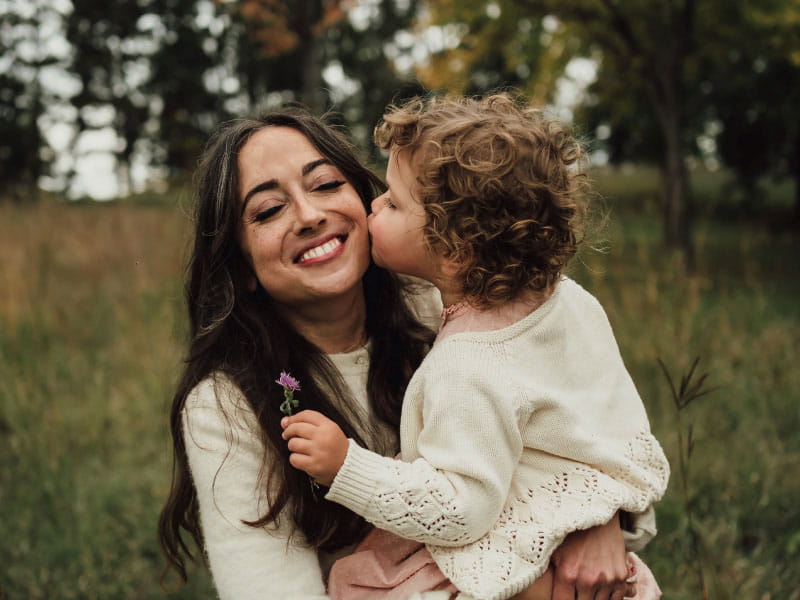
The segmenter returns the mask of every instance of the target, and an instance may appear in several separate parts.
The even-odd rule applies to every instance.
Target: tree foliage
[[[713,82],[708,93],[713,101],[713,118],[718,121],[720,130],[717,139],[718,152],[723,161],[736,172],[743,195],[742,204],[746,210],[753,210],[759,199],[758,180],[767,175],[791,178],[795,184],[795,218],[800,220],[800,121],[797,117],[797,108],[800,104],[800,1],[780,2],[776,0],[758,0],[742,6],[740,20],[748,24],[749,35],[742,38],[741,29],[730,31],[730,51],[716,64],[709,66],[725,76],[709,77]]]
[[[563,71],[568,61],[578,50],[579,39],[567,34],[552,21],[547,21],[518,2],[503,2],[435,0],[429,3],[430,24],[440,28],[438,35],[442,48],[431,56],[429,63],[418,68],[421,80],[430,88],[444,90],[452,93],[477,94],[501,88],[512,87],[524,91],[533,102],[544,104],[553,100],[557,79]]]
[[[32,1],[33,9],[0,0],[2,43],[0,47],[0,74],[0,154],[3,158],[0,181],[26,182],[33,189],[48,174],[60,179],[65,192],[74,187],[84,139],[113,131],[117,142],[108,150],[114,155],[120,192],[125,193],[135,190],[131,175],[134,163],[156,167],[171,180],[184,178],[193,168],[209,134],[219,122],[289,102],[300,102],[319,114],[333,108],[367,143],[371,129],[385,106],[403,86],[403,78],[394,67],[393,58],[405,51],[393,38],[400,29],[409,27],[418,9],[419,0],[243,0],[124,0],[108,5],[91,0],[61,0],[59,20],[68,51],[61,50],[61,74],[69,77],[71,91],[55,101],[40,84],[45,55],[30,51],[31,41],[42,33],[43,12],[54,11],[45,0]],[[48,162],[55,154],[47,151],[42,118],[57,100],[61,103],[60,124],[68,126],[71,137],[64,145],[69,149],[55,167]],[[350,11],[361,11],[362,18],[350,21]],[[332,68],[333,78],[326,82],[327,68]]]
[[[569,38],[561,66],[573,56],[588,56],[597,62],[597,76],[579,112],[579,118],[594,128],[604,125],[609,134],[605,142],[612,160],[654,161],[662,172],[662,204],[666,245],[682,249],[691,257],[691,198],[686,157],[697,151],[697,138],[719,124],[721,156],[734,168],[764,171],[756,163],[746,166],[741,147],[738,161],[734,141],[741,137],[741,124],[724,111],[758,113],[756,95],[766,100],[762,93],[741,94],[743,86],[758,79],[752,69],[731,73],[731,61],[735,58],[762,70],[765,78],[775,69],[785,72],[797,50],[797,0],[757,0],[747,3],[732,3],[726,0],[674,0],[666,3],[649,0],[497,0],[487,4],[473,1],[429,0],[437,25],[463,28],[459,45],[435,59],[446,68],[432,68],[432,84],[467,89],[457,83],[476,78],[467,73],[459,73],[455,84],[447,77],[460,68],[480,74],[482,59],[504,55],[504,49],[517,35],[519,22],[542,23],[555,20],[561,38]],[[552,51],[553,38],[539,34],[523,52],[535,63]],[[493,62],[494,72],[504,75],[491,85],[517,82]],[[553,72],[544,75],[545,85],[552,87]],[[769,38],[773,53],[759,50]],[[530,70],[534,81],[542,76],[542,70]],[[747,128],[755,141],[758,126]],[[536,89],[530,80],[522,84],[527,90]],[[537,102],[543,96],[531,94]]]
[[[121,191],[132,191],[132,165],[147,164],[179,180],[191,171],[210,131],[218,122],[296,100],[320,113],[333,108],[367,147],[372,129],[388,102],[431,88],[469,94],[512,86],[542,105],[555,100],[559,78],[574,57],[587,57],[597,65],[597,74],[575,114],[581,124],[603,134],[599,140],[612,161],[651,161],[662,167],[665,236],[668,244],[689,249],[690,201],[686,157],[698,152],[697,137],[715,140],[719,159],[736,171],[746,199],[757,198],[757,182],[766,175],[800,177],[800,126],[794,115],[800,87],[800,0],[753,0],[747,3],[716,0],[309,0],[123,0],[107,5],[91,0],[0,2],[0,180],[21,198],[34,196],[37,184],[48,178],[50,188],[70,187],[82,141],[95,132],[115,131],[114,153]],[[52,124],[68,125],[74,136],[60,156],[47,144]],[[68,50],[51,43],[53,23],[59,24]],[[419,65],[420,44],[427,49],[428,60]],[[48,83],[66,77],[71,83],[65,87]]]
[[[406,32],[413,27],[413,22],[418,9],[418,0],[399,3],[395,0],[377,0],[359,21],[342,20],[337,27],[331,29],[325,41],[326,53],[340,68],[347,82],[331,90],[331,98],[335,109],[350,126],[354,135],[364,148],[369,148],[370,158],[377,158],[377,150],[372,141],[372,130],[388,104],[406,97],[420,94],[425,92],[418,82],[412,80],[397,61],[402,61],[412,49],[413,39],[410,35],[398,36],[398,32]]]

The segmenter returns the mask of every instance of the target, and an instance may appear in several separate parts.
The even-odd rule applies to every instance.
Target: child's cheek
[[[380,239],[382,227],[381,226],[381,220],[378,214],[371,214],[368,220],[368,227],[371,238],[372,236],[373,243],[375,243],[375,239]]]

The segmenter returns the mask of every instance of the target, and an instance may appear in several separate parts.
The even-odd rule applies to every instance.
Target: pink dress
[[[372,530],[352,554],[336,561],[331,569],[328,582],[328,593],[333,600],[404,600],[416,592],[440,590],[456,592],[455,586],[442,574],[430,554],[421,543],[401,538],[392,533],[377,528]]]
[[[423,544],[399,537],[392,533],[377,528],[372,530],[352,554],[336,561],[330,572],[328,584],[328,593],[332,600],[405,600],[415,592],[440,591],[458,592],[455,586],[444,576]],[[657,600],[662,597],[661,591],[650,569],[633,553],[628,553],[629,574],[636,582],[635,600]]]

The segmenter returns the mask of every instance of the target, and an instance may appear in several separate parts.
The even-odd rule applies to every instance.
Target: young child
[[[650,429],[643,404],[623,363],[607,318],[597,300],[562,272],[581,241],[584,210],[581,175],[575,168],[581,148],[564,128],[503,94],[480,100],[421,99],[389,110],[376,130],[376,141],[391,152],[387,172],[388,191],[374,201],[369,219],[373,258],[381,266],[430,281],[440,290],[445,309],[437,341],[407,386],[400,429],[402,461],[387,459],[358,446],[321,414],[306,410],[283,421],[285,439],[289,440],[290,463],[330,488],[324,498],[346,506],[380,528],[376,534],[423,542],[442,574],[431,564],[420,564],[419,587],[378,595],[381,564],[395,559],[380,557],[380,547],[403,555],[405,546],[382,539],[370,566],[333,566],[329,588],[359,590],[377,580],[369,594],[344,597],[405,598],[412,591],[458,588],[458,598],[488,600],[512,597],[536,581],[542,598],[550,598],[549,559],[568,533],[609,522],[620,511],[643,513],[665,493],[670,466]],[[337,580],[341,571],[346,579],[361,570],[363,580],[350,586]]]

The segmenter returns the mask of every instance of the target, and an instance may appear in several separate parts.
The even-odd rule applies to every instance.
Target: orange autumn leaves
[[[291,52],[310,35],[315,38],[344,17],[347,10],[355,4],[355,0],[305,0],[301,3],[291,0],[240,0],[237,8],[247,25],[250,33],[265,58],[274,58]]]

